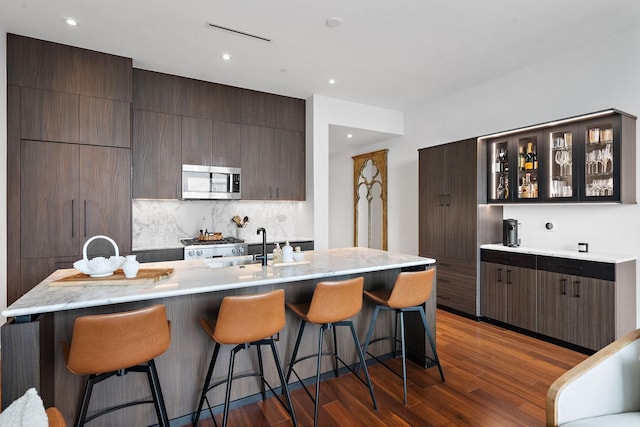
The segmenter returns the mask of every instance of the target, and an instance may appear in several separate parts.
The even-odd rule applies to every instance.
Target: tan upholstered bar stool
[[[119,313],[78,317],[75,321],[70,348],[63,342],[63,347],[67,368],[72,372],[79,375],[88,375],[80,411],[78,415],[77,425],[81,426],[98,417],[119,409],[140,404],[153,403],[160,427],[169,426],[169,422],[154,360],[168,349],[170,344],[170,328],[164,305],[156,305],[138,310]],[[119,405],[106,409],[87,417],[87,412],[93,388],[97,384],[115,375],[121,376],[131,372],[146,372],[153,400],[141,400]]]
[[[227,426],[232,380],[252,376],[259,376],[261,381],[261,393],[264,401],[266,397],[265,384],[291,416],[292,424],[297,427],[295,414],[277,349],[273,338],[285,325],[284,289],[279,289],[265,294],[241,296],[231,296],[223,298],[216,321],[200,320],[200,324],[215,343],[214,350],[198,404],[198,408],[193,421],[193,426],[197,425],[205,399],[215,424],[215,418],[206,394],[216,386],[226,383],[226,389],[223,418],[223,426]],[[275,392],[264,376],[261,347],[268,344],[271,349],[281,383],[282,391],[286,399],[286,405]],[[233,377],[233,372],[235,357],[238,352],[254,345],[257,350],[259,366],[259,372],[242,374]],[[226,380],[210,384],[215,365],[221,345],[234,345],[232,352]]]
[[[318,425],[318,411],[320,384],[321,364],[322,356],[331,355],[334,359],[334,373],[337,378],[339,361],[348,369],[364,384],[368,387],[374,408],[378,410],[371,382],[357,335],[356,335],[352,320],[347,320],[360,312],[362,305],[363,277],[340,281],[328,282],[321,282],[317,284],[310,303],[295,304],[287,303],[287,307],[297,315],[302,320],[294,348],[286,379],[288,383],[291,373],[294,373],[314,403],[314,426]],[[349,326],[359,358],[359,364],[364,373],[365,381],[348,365],[338,356],[335,326]],[[317,353],[296,359],[306,323],[320,324],[320,329]],[[297,363],[313,357],[317,357],[317,366],[315,388],[315,398],[309,392],[294,368]],[[333,330],[334,353],[323,353],[323,334],[326,329]]]
[[[397,342],[401,343],[402,369],[402,374],[404,397],[404,404],[407,405],[406,366],[406,351],[404,317],[405,312],[418,312],[420,316],[434,355],[433,360],[420,352],[417,352],[437,365],[442,381],[445,381],[444,376],[437,353],[435,343],[430,331],[424,310],[423,305],[429,298],[433,287],[434,269],[415,272],[400,272],[392,290],[364,291],[364,295],[376,303],[375,309],[365,341],[363,352],[370,355],[399,376],[400,375],[366,350],[369,345],[382,340],[394,340],[393,354],[395,358]],[[396,314],[396,325],[394,329],[394,336],[383,337],[371,340],[376,321],[380,310],[393,310]],[[400,321],[400,340],[397,335],[397,329],[398,317]]]

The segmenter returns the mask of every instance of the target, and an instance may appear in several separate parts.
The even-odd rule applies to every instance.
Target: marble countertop
[[[620,263],[634,260],[638,257],[630,255],[590,252],[581,252],[562,249],[545,248],[521,246],[515,247],[510,247],[499,244],[486,244],[479,246],[483,249],[537,255],[556,257],[563,258],[610,263]]]
[[[49,283],[79,272],[74,269],[58,270],[1,312],[4,317],[12,317],[137,301],[241,288],[354,274],[413,266],[435,264],[434,259],[364,248],[344,248],[305,252],[305,259],[309,263],[278,266],[269,265],[265,268],[258,264],[211,269],[205,260],[173,261],[140,264],[142,268],[175,268],[173,275],[152,285],[98,285],[63,287],[50,287]]]

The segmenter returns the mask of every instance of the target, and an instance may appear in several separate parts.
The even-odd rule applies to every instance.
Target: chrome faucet
[[[262,262],[262,266],[267,266],[267,254],[266,245],[267,233],[265,229],[266,228],[261,227],[257,229],[257,233],[258,235],[262,233],[262,254],[260,255],[255,255],[254,258],[256,260],[261,260]]]

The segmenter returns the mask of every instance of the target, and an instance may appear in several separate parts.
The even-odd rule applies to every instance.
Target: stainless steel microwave
[[[182,199],[241,199],[241,169],[237,168],[195,165],[182,165]]]

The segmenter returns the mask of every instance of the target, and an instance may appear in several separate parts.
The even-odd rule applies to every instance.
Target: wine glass
[[[562,161],[563,167],[568,167],[568,173],[565,174],[567,175],[571,175],[571,153],[568,151],[563,151],[562,154]]]
[[[563,174],[562,166],[563,162],[563,155],[562,151],[558,150],[555,154],[555,163],[557,163],[559,165],[560,171],[559,175],[562,176]]]

